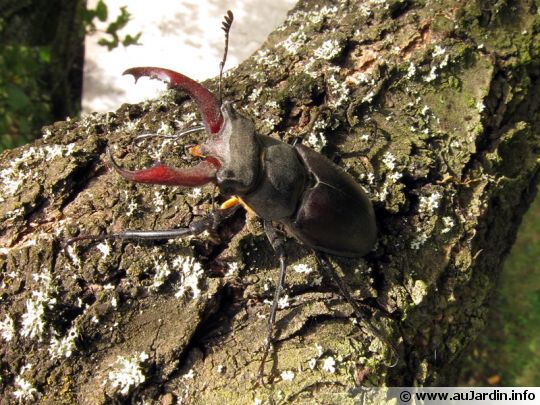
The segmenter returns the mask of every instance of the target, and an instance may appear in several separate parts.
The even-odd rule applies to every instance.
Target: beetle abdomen
[[[296,215],[288,221],[284,223],[292,234],[309,247],[332,254],[343,256],[357,257],[365,255],[375,244],[377,232],[373,207],[366,193],[358,183],[349,175],[322,155],[302,145],[295,146],[308,171],[313,176],[313,184],[305,190]]]

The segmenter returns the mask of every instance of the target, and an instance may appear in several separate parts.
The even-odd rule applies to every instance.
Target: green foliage
[[[51,112],[51,101],[48,90],[52,84],[44,80],[52,65],[50,46],[33,47],[20,43],[0,43],[0,152],[5,149],[16,147],[31,141],[39,136],[41,127],[50,123],[53,119]],[[124,29],[132,17],[125,7],[121,7],[119,15],[114,21],[110,22],[104,32],[109,38],[102,38],[98,40],[99,44],[105,46],[110,50],[121,45],[124,46],[137,45],[142,33],[121,36],[118,32]],[[97,23],[107,23],[109,11],[104,1],[100,0],[94,9],[87,8],[83,11],[81,24],[88,36],[100,32],[97,27]],[[0,38],[5,24],[4,20],[0,16]]]
[[[139,40],[142,34],[141,32],[134,35],[127,34],[122,38],[119,33],[127,25],[131,18],[131,14],[127,11],[127,7],[125,6],[120,8],[120,14],[114,21],[110,22],[104,32],[110,38],[101,38],[97,41],[99,45],[107,47],[109,51],[121,45],[125,47],[132,45],[140,45]],[[94,9],[87,9],[83,18],[86,24],[88,34],[95,34],[98,30],[95,23],[96,19],[101,22],[106,22],[108,17],[108,10],[107,6],[103,0],[100,0]]]
[[[46,47],[31,47],[14,44],[0,44],[0,151],[7,148],[12,148],[24,144],[36,137],[35,131],[45,122],[50,121],[50,100],[40,89],[44,84],[40,82],[41,74],[50,62],[50,49]],[[0,18],[0,31],[3,24]]]

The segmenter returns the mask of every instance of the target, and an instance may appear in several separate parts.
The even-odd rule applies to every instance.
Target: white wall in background
[[[84,72],[83,103],[83,112],[101,111],[115,111],[122,103],[136,103],[155,96],[165,87],[157,81],[142,79],[135,85],[132,76],[122,76],[122,72],[128,68],[138,66],[155,66],[169,68],[180,72],[198,81],[218,75],[219,65],[223,52],[224,40],[221,23],[227,9],[232,9],[235,19],[230,36],[229,53],[226,69],[236,65],[248,57],[261,46],[269,33],[284,21],[287,11],[294,6],[297,0],[274,0],[270,2],[262,0],[152,0],[106,0],[110,15],[109,22],[115,18],[121,6],[127,5],[127,9],[132,15],[132,19],[122,32],[131,34],[142,33],[140,46],[119,47],[110,52],[104,47],[97,45],[99,33],[86,39],[86,52]],[[89,0],[89,7],[94,7],[97,0]]]

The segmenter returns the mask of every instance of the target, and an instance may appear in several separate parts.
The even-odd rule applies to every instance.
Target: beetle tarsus
[[[361,309],[352,297],[349,287],[347,286],[339,276],[325,254],[319,251],[315,251],[316,258],[321,268],[325,271],[326,275],[330,277],[338,287],[342,295],[351,306],[357,319],[360,321],[364,321],[366,328],[372,335],[387,345],[391,350],[395,358],[394,362],[389,365],[390,368],[395,367],[399,361],[400,357],[397,347],[384,336],[362,313]]]

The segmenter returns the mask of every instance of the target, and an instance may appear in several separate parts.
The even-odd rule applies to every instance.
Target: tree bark
[[[0,318],[3,339],[0,372],[4,402],[14,402],[22,392],[45,403],[134,403],[141,400],[186,403],[355,403],[360,386],[455,385],[463,352],[484,327],[488,301],[503,259],[512,244],[521,217],[534,196],[539,176],[539,15],[537,2],[403,1],[301,1],[259,51],[225,76],[223,96],[254,118],[258,132],[288,141],[299,137],[334,160],[366,187],[374,203],[379,227],[378,246],[363,259],[334,259],[373,323],[401,350],[399,364],[391,369],[392,355],[389,347],[355,325],[351,310],[330,280],[320,277],[312,252],[288,240],[287,298],[278,312],[275,351],[266,371],[273,367],[274,383],[266,387],[253,385],[264,342],[268,309],[279,267],[270,246],[253,221],[239,214],[207,238],[158,242],[77,243],[66,255],[60,241],[77,234],[96,234],[124,229],[160,229],[185,226],[201,213],[212,210],[212,187],[196,190],[129,184],[106,167],[105,150],[108,144],[124,167],[145,167],[158,157],[171,165],[187,165],[183,147],[194,139],[131,145],[134,135],[149,132],[172,132],[192,123],[194,109],[185,96],[169,91],[152,102],[122,106],[116,113],[96,114],[44,128],[44,138],[31,145],[3,153],[0,168],[1,189]],[[133,385],[122,386],[122,366],[132,365]],[[217,82],[206,83],[214,92]]]

